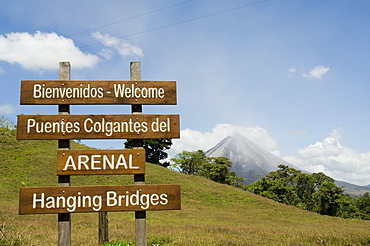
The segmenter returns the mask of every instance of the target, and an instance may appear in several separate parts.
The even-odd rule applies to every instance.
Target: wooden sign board
[[[101,104],[135,104],[158,105],[173,105],[177,104],[176,89],[176,81],[66,81],[56,80],[46,81],[43,80],[39,81],[22,81],[21,86],[20,105],[39,105],[76,104],[88,104],[92,105]]]
[[[102,175],[117,174],[145,174],[145,149],[124,149],[122,150],[58,150],[57,159],[57,175],[91,175],[98,174]]]
[[[132,115],[19,115],[17,127],[17,139],[22,140],[60,139],[144,139],[167,138],[180,138],[179,115],[130,114]]]
[[[64,187],[52,187],[24,188],[20,188],[19,214],[42,214],[65,213],[103,212],[130,211],[146,211],[169,210],[181,210],[180,191],[180,185],[129,185],[127,186],[86,186],[80,187],[76,186]]]

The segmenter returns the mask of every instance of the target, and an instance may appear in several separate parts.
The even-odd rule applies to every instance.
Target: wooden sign
[[[17,139],[22,140],[60,139],[135,139],[170,138],[180,138],[179,115],[160,115],[132,114],[130,115],[19,115],[17,127]]]
[[[77,104],[135,104],[158,105],[173,105],[177,104],[176,89],[176,81],[64,81],[58,80],[42,81],[22,81],[21,86],[20,105],[36,105]]]
[[[146,211],[169,210],[181,210],[180,191],[180,185],[129,185],[127,186],[86,186],[80,187],[76,186],[66,187],[54,187],[20,188],[20,199],[19,214],[41,214],[64,213],[104,212],[129,211]]]
[[[145,174],[145,149],[124,149],[122,150],[58,150],[57,161],[57,175],[91,175],[98,174],[102,175],[107,174]]]

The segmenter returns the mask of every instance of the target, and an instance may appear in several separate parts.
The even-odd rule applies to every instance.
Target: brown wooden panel
[[[173,105],[177,104],[176,87],[176,81],[76,81],[46,80],[35,81],[21,81],[21,87],[20,104],[25,105],[36,105],[77,104],[135,104],[158,105]]]
[[[179,115],[172,115],[133,114],[129,115],[18,115],[17,139],[23,140],[58,139],[140,139],[163,138],[180,138]]]
[[[127,211],[146,211],[169,210],[181,210],[180,185],[128,185],[126,186],[87,186],[79,187],[75,186],[67,187],[50,187],[28,188],[20,188],[19,214],[41,214],[64,213],[102,212]]]
[[[124,149],[122,150],[58,150],[57,161],[57,175],[91,175],[98,174],[102,175],[109,174],[145,174],[145,149]]]

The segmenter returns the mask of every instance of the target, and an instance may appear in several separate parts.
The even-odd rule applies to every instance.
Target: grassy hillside
[[[147,164],[146,184],[180,184],[182,192],[182,211],[159,211],[147,212],[147,230],[148,242],[175,245],[360,245],[370,245],[370,221],[353,220],[322,216],[293,207],[278,203],[229,186],[219,184],[200,177],[186,175],[171,171],[156,165]],[[28,245],[57,245],[57,215],[18,215],[18,198],[19,188],[23,186],[37,187],[44,186],[56,186],[57,182],[56,171],[56,141],[16,141],[15,132],[7,129],[0,129],[0,206],[0,229],[7,238],[20,239]],[[94,213],[72,214],[72,245],[97,245],[97,222],[98,214]],[[135,237],[133,212],[116,212],[109,214],[109,234],[110,240],[117,240],[133,241]],[[116,185],[133,184],[133,176],[125,176],[109,175],[107,176],[72,176],[72,185],[78,186],[89,185]],[[72,149],[79,149],[87,147],[73,143]]]

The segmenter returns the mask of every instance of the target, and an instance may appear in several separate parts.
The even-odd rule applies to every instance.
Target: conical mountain
[[[227,157],[233,163],[231,169],[231,170],[236,172],[238,176],[245,178],[245,183],[250,184],[273,171],[277,170],[279,164],[287,165],[296,169],[300,169],[293,165],[274,155],[240,134],[236,133],[233,137],[228,136],[215,146],[207,151],[206,155],[210,157]]]

